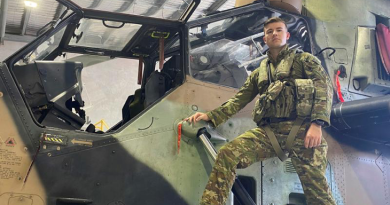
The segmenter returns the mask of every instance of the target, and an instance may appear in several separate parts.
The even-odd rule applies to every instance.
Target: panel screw
[[[115,154],[116,153],[115,149],[113,152],[112,150],[112,154]]]
[[[53,155],[50,153],[46,154],[50,157]]]
[[[60,151],[61,149],[61,147],[59,146],[57,146],[57,151]]]
[[[273,182],[275,181],[274,178],[271,178],[270,181]]]

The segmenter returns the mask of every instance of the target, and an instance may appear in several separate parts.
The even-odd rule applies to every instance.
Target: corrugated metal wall
[[[22,21],[24,14],[24,0],[9,0],[8,5],[8,10],[7,18],[6,31],[7,33],[20,34]]]
[[[48,23],[53,20],[57,10],[59,4],[57,1],[53,0],[44,0],[45,3],[43,3],[36,8],[32,9],[30,19],[27,25],[26,34],[27,35],[36,35],[37,31]]]

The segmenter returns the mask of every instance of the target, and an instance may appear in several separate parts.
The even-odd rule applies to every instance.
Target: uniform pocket
[[[298,158],[305,164],[316,167],[321,166],[325,166],[326,168],[327,160],[326,158],[327,154],[328,146],[324,138],[323,137],[321,143],[318,147],[312,148],[305,148],[304,145],[304,139],[296,139],[296,143],[294,148],[293,149],[292,157],[296,157]]]
[[[293,86],[285,85],[281,93],[275,101],[274,109],[275,117],[279,118],[283,118],[290,117],[295,108],[295,102],[294,91],[292,87]]]
[[[265,117],[265,115],[269,110],[270,106],[270,102],[265,94],[264,94],[260,96],[260,98],[256,101],[255,106],[252,113],[253,118],[256,123],[261,121],[261,119]]]
[[[297,115],[303,117],[310,116],[312,109],[313,105],[315,88],[312,80],[310,79],[296,79],[295,82],[296,87],[297,103],[296,107]]]

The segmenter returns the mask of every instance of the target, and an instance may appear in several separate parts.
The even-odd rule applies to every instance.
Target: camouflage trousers
[[[235,180],[235,172],[236,168],[245,168],[256,162],[269,158],[277,156],[262,126],[249,130],[225,145],[219,149],[216,161],[211,173],[200,203],[202,205],[224,205],[228,197],[230,191]],[[332,196],[325,177],[325,173],[327,164],[327,160],[326,156],[328,147],[323,137],[320,146],[306,149],[304,146],[304,138],[310,123],[307,122],[302,125],[295,140],[295,143],[290,153],[291,159],[300,179],[308,205],[334,205],[336,204]],[[279,123],[271,123],[270,125],[276,136],[283,150],[284,149],[287,137],[292,126],[293,120]]]

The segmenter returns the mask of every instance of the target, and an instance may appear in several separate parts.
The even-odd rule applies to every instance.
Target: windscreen
[[[92,19],[82,19],[80,22],[80,26],[76,29],[75,34],[68,45],[74,46],[96,48],[104,49],[108,50],[121,51],[135,34],[139,29],[142,25],[136,24],[107,21]]]
[[[193,0],[71,0],[79,6],[84,9],[91,9],[111,12],[136,15],[172,20],[178,20],[186,11],[189,7]]]

